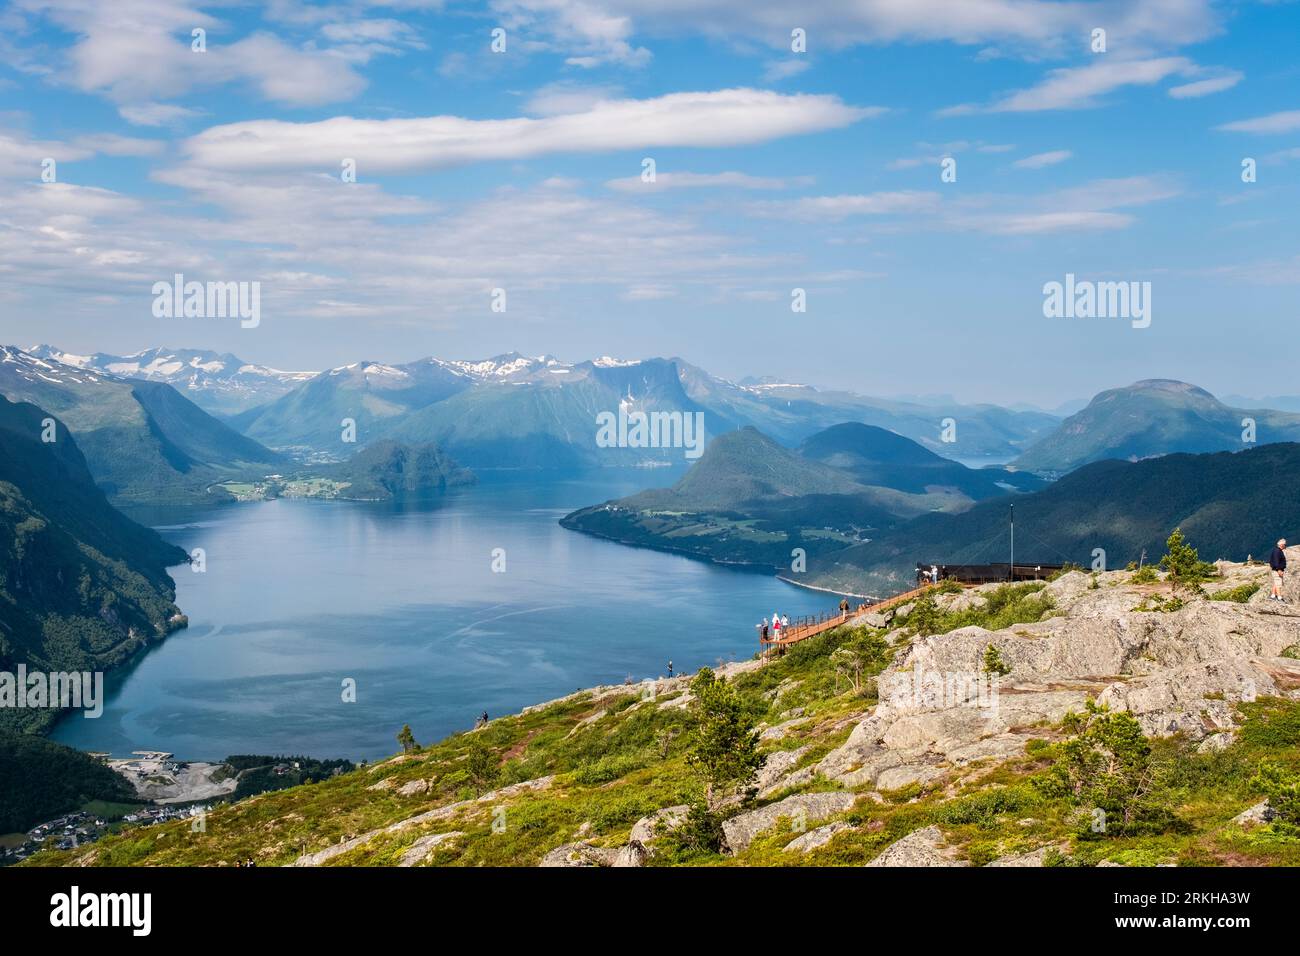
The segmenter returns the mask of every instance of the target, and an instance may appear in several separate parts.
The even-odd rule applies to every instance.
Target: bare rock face
[[[678,805],[660,809],[637,821],[632,828],[629,841],[646,847],[651,846],[654,841],[665,833],[680,826],[689,812],[689,805]]]
[[[793,840],[784,847],[784,852],[794,852],[805,853],[828,844],[839,832],[852,831],[857,828],[843,821],[837,821],[809,831]]]
[[[1046,865],[1045,860],[1048,853],[1054,851],[1063,852],[1063,847],[1048,845],[1030,851],[1018,854],[1013,854],[1000,857],[987,864],[988,867],[1042,867]]]
[[[783,817],[789,818],[798,826],[850,809],[856,801],[856,794],[843,792],[827,792],[793,795],[775,803],[736,816],[722,822],[727,845],[732,853],[742,853],[759,834],[769,829]]]
[[[1046,619],[993,632],[974,626],[913,640],[877,680],[880,704],[857,724],[847,741],[817,763],[817,773],[845,785],[890,789],[935,780],[975,760],[1004,760],[1022,753],[1026,742],[1094,698],[1115,710],[1130,710],[1148,735],[1184,734],[1193,740],[1214,740],[1208,747],[1223,747],[1231,740],[1240,702],[1265,694],[1300,697],[1300,663],[1278,656],[1300,640],[1300,607],[1262,600],[1263,589],[1247,605],[1184,595],[1186,605],[1169,613],[1136,610],[1153,588],[1131,585],[1131,572],[1086,573],[1071,572],[1046,585],[1042,591],[1054,600],[1054,613]],[[1223,578],[1206,590],[1267,583],[1266,567],[1222,563]],[[993,585],[943,597],[950,606],[974,606]],[[1010,673],[1000,677],[983,672],[988,647],[996,647]]]
[[[776,751],[767,755],[763,767],[759,770],[754,783],[755,788],[761,792],[766,791],[771,788],[787,775],[807,751],[810,748],[806,745],[793,750],[785,751]]]
[[[942,867],[969,866],[966,862],[955,859],[945,846],[942,831],[934,825],[916,831],[896,842],[865,866],[872,867]]]
[[[462,831],[453,831],[446,833],[433,834],[417,839],[403,855],[399,863],[400,867],[411,867],[421,862],[438,846],[463,836]]]
[[[584,841],[559,846],[545,854],[539,863],[539,867],[576,867],[613,866],[621,851],[617,849],[597,847]]]

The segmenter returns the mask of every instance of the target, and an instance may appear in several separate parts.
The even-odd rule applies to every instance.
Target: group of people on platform
[[[769,625],[769,618],[764,618],[760,624],[756,626],[760,633],[760,640],[765,642],[770,641],[779,641],[783,632],[790,627],[789,618],[774,611]]]

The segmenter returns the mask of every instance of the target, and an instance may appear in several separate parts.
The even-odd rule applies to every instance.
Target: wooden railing
[[[786,647],[841,625],[861,611],[836,611],[815,615],[807,615],[792,620],[790,625],[781,629],[779,638],[770,630],[767,639],[759,638],[765,656],[781,653]],[[879,613],[912,600],[934,587],[933,583],[921,586],[866,606],[866,613]]]

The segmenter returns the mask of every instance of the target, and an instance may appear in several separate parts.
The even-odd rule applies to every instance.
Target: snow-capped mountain
[[[229,416],[280,397],[314,377],[316,373],[285,371],[246,362],[231,354],[206,350],[155,348],[124,356],[101,353],[82,355],[67,352],[49,345],[39,345],[27,351],[29,355],[88,372],[167,383],[179,390],[193,402],[212,414]]]

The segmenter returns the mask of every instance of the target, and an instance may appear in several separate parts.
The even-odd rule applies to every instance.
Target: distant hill
[[[107,670],[185,622],[174,602],[174,585],[165,568],[187,561],[187,554],[114,510],[96,486],[76,443],[62,422],[55,422],[55,442],[42,441],[48,412],[29,404],[0,399],[0,670],[12,672],[19,662],[37,670]],[[0,727],[40,728],[54,719],[51,710],[0,709]]]
[[[227,417],[274,400],[315,376],[315,372],[291,372],[248,363],[231,354],[197,349],[154,348],[124,356],[101,353],[82,355],[66,352],[51,345],[39,345],[27,351],[36,357],[111,376],[165,383],[172,386],[201,408],[214,416]]]
[[[358,452],[351,460],[335,467],[330,474],[336,480],[349,482],[345,497],[369,500],[382,500],[418,497],[442,492],[449,488],[473,483],[474,475],[459,466],[434,445],[410,447],[391,440],[381,440]]]
[[[216,481],[251,473],[261,475],[284,463],[284,458],[209,415],[167,384],[118,378],[39,358],[12,347],[0,346],[0,395],[39,406],[61,419],[73,433],[97,484],[116,502],[170,503],[213,500],[210,488]]]
[[[1092,564],[1094,548],[1105,549],[1108,568],[1115,569],[1138,560],[1144,548],[1150,561],[1161,557],[1170,528],[1180,527],[1206,560],[1263,558],[1279,537],[1300,538],[1300,499],[1292,491],[1300,466],[1300,443],[1278,443],[1232,453],[1176,454],[1135,462],[1109,460],[1086,465],[1040,491],[1015,497],[1016,562]],[[897,526],[873,540],[834,552],[809,553],[809,578],[823,585],[890,592],[911,582],[916,560],[948,563],[1006,561],[1010,554],[1009,501],[1002,499],[983,502],[961,514],[928,514]]]
[[[1045,482],[1031,474],[998,468],[972,469],[936,454],[909,439],[888,430],[856,422],[850,422],[833,426],[807,439],[799,448],[799,453],[806,459],[823,463],[851,474],[858,482],[918,494],[940,489],[953,489],[975,500],[1003,495],[1012,490],[1027,491],[1042,487]]]
[[[1242,449],[1243,418],[1255,419],[1257,443],[1300,440],[1300,414],[1262,409],[1240,409],[1225,405],[1204,389],[1174,380],[1152,379],[1099,393],[1084,409],[1066,419],[1055,431],[1031,445],[1013,464],[1019,469],[1042,473],[1063,474],[1085,464],[1110,458],[1134,460],[1177,452],[1229,451]]]
[[[796,547],[810,553],[842,549],[891,529],[909,518],[937,510],[962,510],[974,503],[968,489],[983,497],[1010,494],[1016,486],[997,479],[1008,476],[1026,487],[1042,486],[1041,480],[997,470],[986,473],[940,458],[908,439],[853,422],[813,435],[798,452],[785,448],[750,426],[715,438],[701,459],[671,488],[646,490],[630,497],[575,511],[561,520],[562,526],[625,543],[698,556],[721,562],[747,564],[778,570],[789,569]]]

